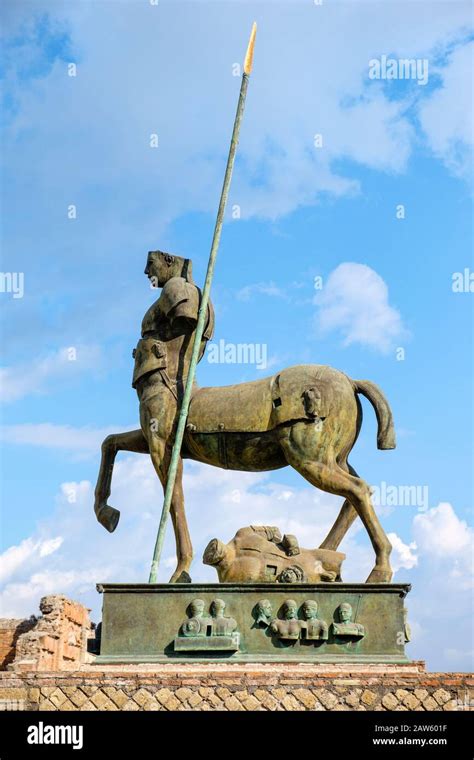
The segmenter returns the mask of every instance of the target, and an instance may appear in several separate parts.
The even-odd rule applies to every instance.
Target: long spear
[[[190,404],[191,394],[206,318],[212,280],[221,234],[224,214],[232,175],[235,156],[248,86],[249,76],[251,72],[256,31],[256,23],[253,23],[245,58],[241,86],[228,157],[214,231],[206,276],[201,299],[190,364],[180,411],[176,433],[172,451],[166,486],[163,507],[155,545],[149,578],[149,583],[156,583],[159,563],[162,549],[167,521],[170,509],[186,422]]]

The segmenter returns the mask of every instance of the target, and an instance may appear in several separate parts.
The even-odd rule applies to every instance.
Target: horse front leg
[[[120,511],[108,505],[107,501],[110,494],[115,458],[118,451],[127,451],[141,453],[149,453],[148,445],[141,429],[110,435],[103,441],[100,467],[95,492],[94,509],[98,522],[110,532],[114,532],[120,517]]]

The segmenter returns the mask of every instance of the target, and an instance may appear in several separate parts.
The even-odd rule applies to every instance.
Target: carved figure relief
[[[365,634],[365,629],[363,625],[354,621],[353,620],[353,609],[350,603],[345,602],[340,604],[336,611],[337,618],[337,622],[334,622],[332,627],[334,636],[341,638],[362,638]]]

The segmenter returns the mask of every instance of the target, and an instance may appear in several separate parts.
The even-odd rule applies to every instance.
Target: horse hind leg
[[[367,583],[390,582],[392,575],[389,558],[391,550],[391,545],[380,523],[371,503],[369,486],[361,479],[345,471],[334,462],[327,464],[292,457],[291,453],[287,450],[288,461],[308,482],[324,491],[342,496],[353,506],[361,518],[368,533],[376,555],[376,563],[366,581]]]
[[[106,503],[111,492],[111,485],[115,459],[118,451],[127,451],[141,453],[148,453],[148,445],[141,429],[110,435],[103,441],[100,467],[95,492],[94,509],[98,522],[110,532],[114,531],[117,526],[120,516],[120,511]]]
[[[326,537],[318,548],[336,551],[346,534],[357,517],[358,513],[354,506],[346,498],[340,510],[335,522]],[[357,473],[351,465],[347,462],[347,468],[352,476],[359,478]]]

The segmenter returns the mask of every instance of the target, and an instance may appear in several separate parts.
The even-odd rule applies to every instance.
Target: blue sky
[[[216,314],[216,341],[266,346],[268,366],[201,362],[197,375],[200,385],[221,385],[255,379],[296,363],[331,364],[357,379],[368,378],[383,387],[394,413],[399,442],[396,451],[377,451],[374,411],[364,402],[364,425],[350,461],[375,488],[394,487],[395,504],[379,503],[377,510],[394,546],[395,580],[414,584],[407,601],[413,632],[410,657],[427,660],[430,669],[465,670],[472,668],[472,291],[453,292],[453,273],[472,270],[472,36],[468,3],[414,1],[401,3],[221,2],[19,2],[3,4],[2,272],[24,274],[22,298],[3,287],[2,374],[2,615],[33,614],[43,593],[65,593],[91,606],[96,621],[101,611],[96,581],[146,581],[161,504],[161,494],[146,457],[119,455],[110,503],[123,511],[119,529],[111,536],[96,523],[91,506],[102,437],[137,425],[138,407],[131,385],[132,358],[143,314],[155,296],[143,274],[147,250],[160,248],[193,258],[196,281],[203,282],[240,80],[235,74],[254,18],[259,24],[254,67],[212,293]],[[214,571],[201,565],[201,554],[210,537],[229,540],[238,528],[254,522],[275,524],[297,534],[303,546],[317,545],[335,519],[341,499],[316,492],[289,468],[269,474],[234,474],[187,462],[185,480],[188,518],[196,554],[192,573],[194,580],[215,580]],[[428,61],[429,81],[369,79],[369,61],[383,57]],[[373,563],[371,546],[358,520],[345,542],[345,580],[364,581]],[[169,530],[159,577],[165,581],[173,570],[174,548]],[[402,486],[416,487],[423,498],[403,504]],[[456,620],[456,638],[438,622]],[[152,134],[158,134],[158,148],[149,147]],[[67,218],[72,204],[77,218]]]

